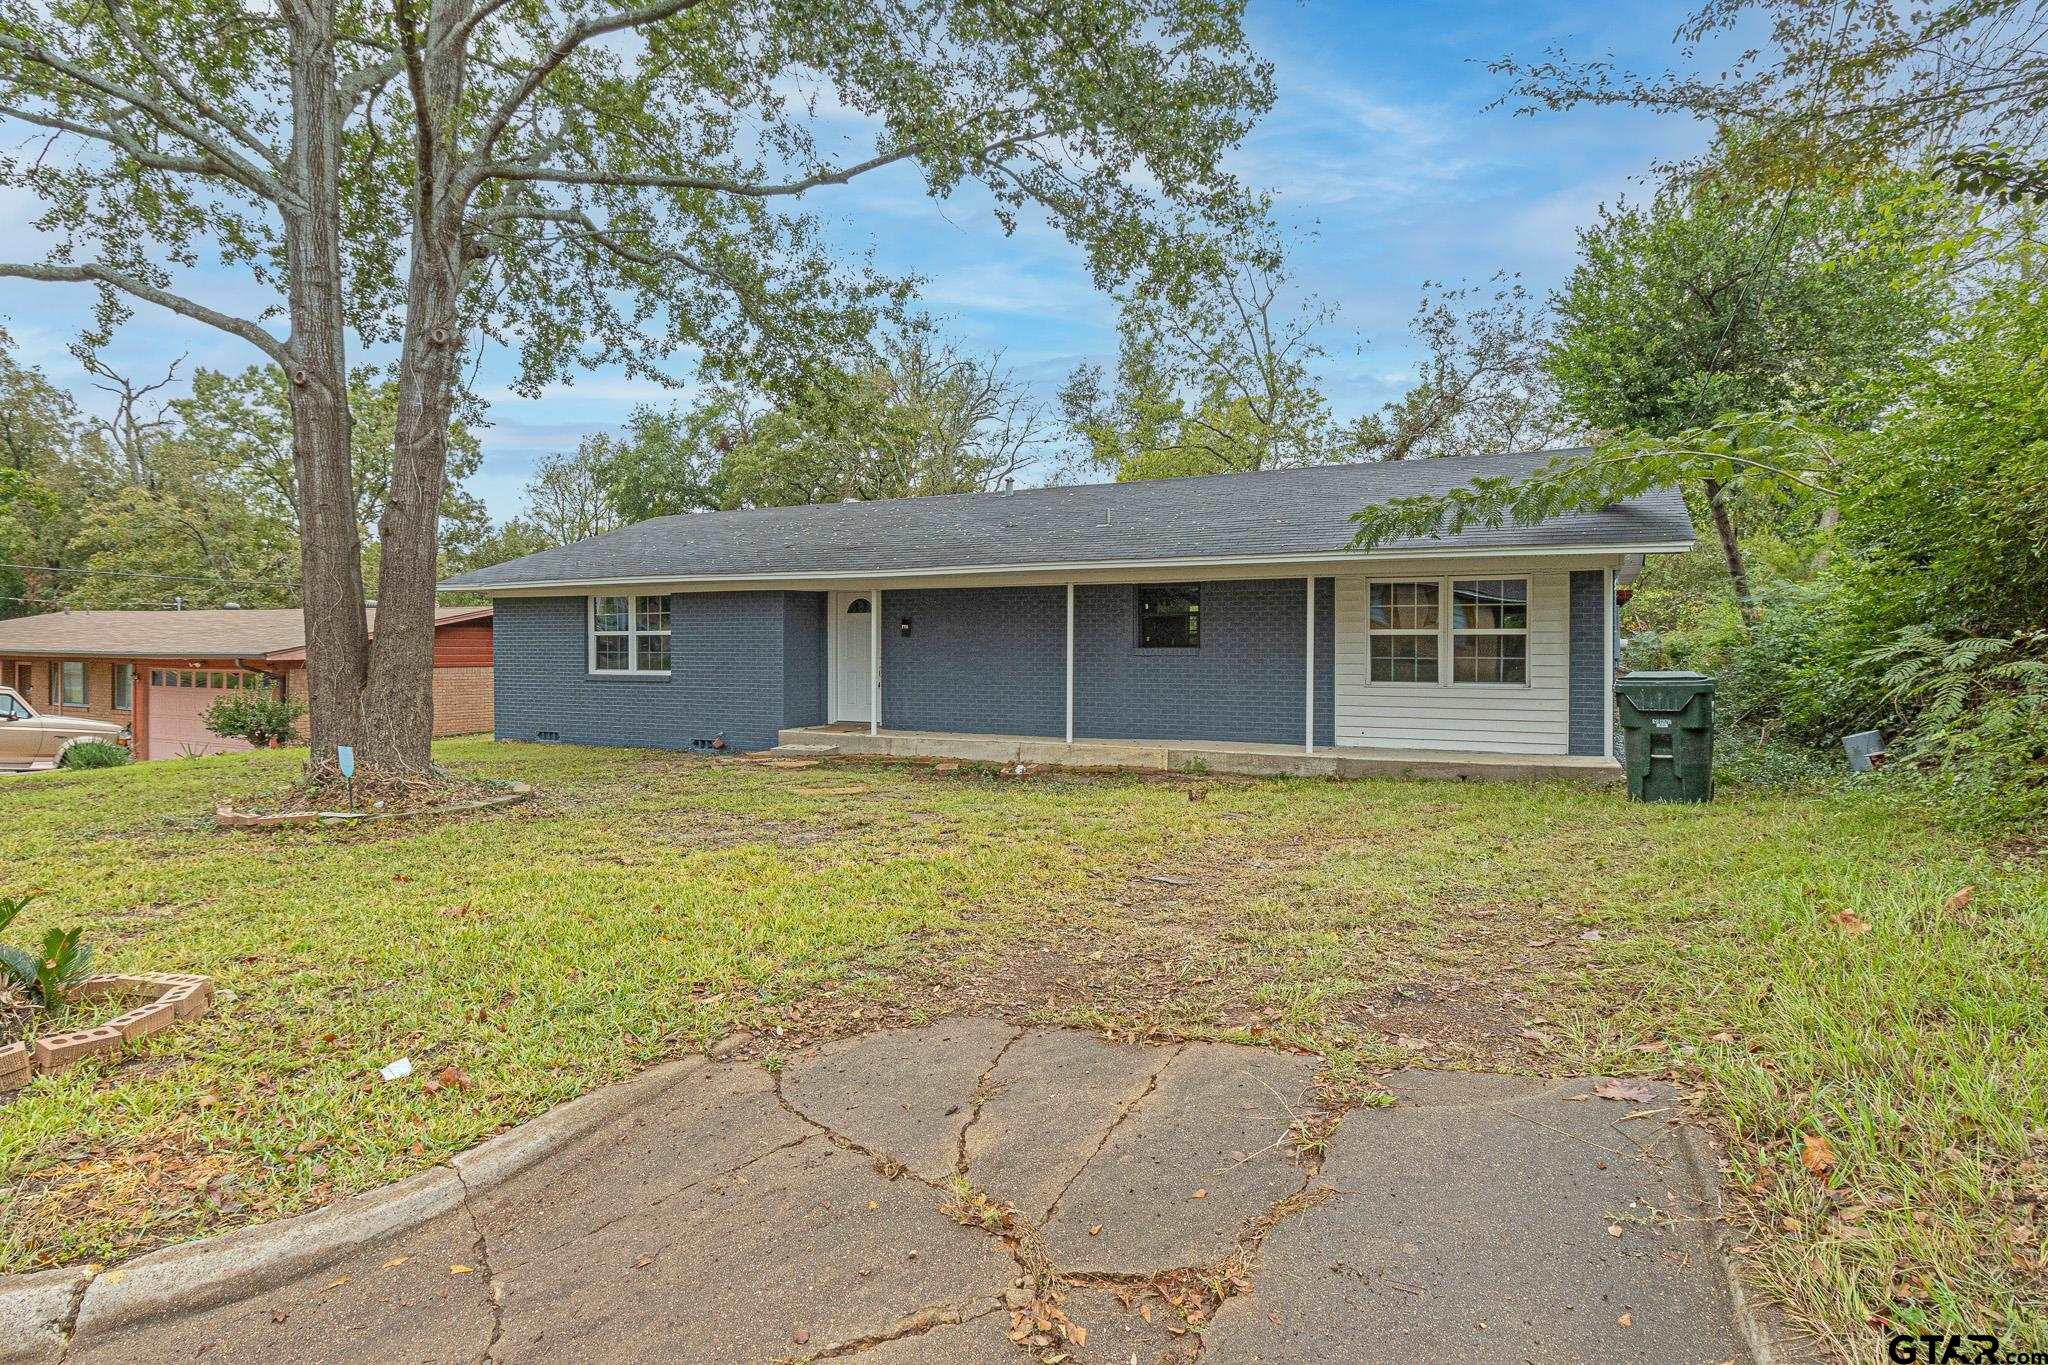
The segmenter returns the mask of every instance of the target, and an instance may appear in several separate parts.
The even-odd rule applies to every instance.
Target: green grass
[[[1032,780],[877,766],[783,770],[675,756],[460,741],[438,751],[461,772],[535,782],[539,803],[473,819],[256,834],[213,832],[211,804],[276,790],[299,759],[286,751],[0,781],[1,893],[46,890],[11,936],[84,922],[106,968],[207,971],[222,991],[214,1013],[149,1042],[134,1058],[45,1077],[0,1112],[0,1266],[93,1261],[292,1211],[417,1170],[555,1103],[742,1026],[781,1046],[848,1028],[990,1006],[1115,1028],[1305,1043],[1327,1053],[1334,1086],[1362,1094],[1376,1073],[1402,1063],[1676,1074],[1731,1146],[1749,1276],[1849,1355],[1876,1356],[1887,1321],[1904,1330],[1998,1330],[2007,1346],[2048,1346],[2047,1214],[2026,1196],[2048,1196],[2048,874],[1851,794],[1734,788],[1709,808],[1631,806],[1611,790],[1542,786],[1058,776]],[[1824,1183],[1798,1161],[1805,1135],[1826,1137],[1838,1163]],[[413,1080],[382,1083],[376,1069],[405,1055]],[[422,1084],[449,1067],[460,1084]]]

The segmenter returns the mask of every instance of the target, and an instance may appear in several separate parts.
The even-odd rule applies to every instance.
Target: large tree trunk
[[[417,776],[431,771],[433,649],[438,561],[439,506],[444,488],[448,430],[454,404],[461,353],[459,308],[464,268],[461,204],[452,201],[453,124],[463,79],[461,45],[443,31],[460,7],[436,4],[420,56],[420,79],[425,98],[417,113],[421,131],[408,285],[391,476],[380,524],[379,593],[365,710],[365,752],[371,767]]]
[[[1746,562],[1732,517],[1725,503],[1725,486],[1718,480],[1708,479],[1703,482],[1710,513],[1722,550],[1734,592],[1745,616],[1752,610],[1752,590]]]
[[[285,211],[285,242],[289,263],[290,366],[287,381],[294,431],[294,461],[299,493],[302,607],[305,619],[313,771],[317,774],[331,766],[336,746],[360,744],[362,691],[368,660],[361,549],[353,486],[341,266],[339,181],[342,125],[331,0],[287,6],[292,17],[293,163],[303,202]]]

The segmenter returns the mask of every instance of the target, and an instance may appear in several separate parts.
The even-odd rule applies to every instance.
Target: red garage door
[[[226,670],[182,670],[152,669],[149,674],[148,759],[157,759],[241,751],[251,747],[246,741],[219,737],[206,728],[204,717],[214,701],[224,695],[266,686],[269,680],[262,675]]]

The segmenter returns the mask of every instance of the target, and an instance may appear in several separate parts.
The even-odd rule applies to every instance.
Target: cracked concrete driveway
[[[70,1361],[762,1361],[855,1356],[878,1365],[1042,1361],[1648,1360],[1713,1362],[1747,1358],[1708,1235],[1713,1203],[1680,1149],[1668,1093],[1633,1104],[1592,1097],[1593,1082],[1411,1072],[1387,1078],[1396,1102],[1336,1117],[1317,1110],[1314,1057],[1219,1044],[1113,1045],[1084,1034],[968,1018],[834,1043],[771,1072],[751,1062],[702,1063],[610,1123],[433,1222],[257,1298],[74,1342]]]

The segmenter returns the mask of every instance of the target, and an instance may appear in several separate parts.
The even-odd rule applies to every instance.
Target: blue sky
[[[1249,22],[1259,48],[1275,63],[1279,102],[1235,159],[1238,172],[1275,193],[1282,222],[1301,239],[1291,264],[1295,279],[1339,310],[1328,332],[1324,384],[1340,416],[1369,410],[1402,390],[1416,360],[1405,329],[1422,281],[1484,280],[1499,270],[1518,271],[1532,289],[1548,289],[1571,267],[1575,234],[1601,202],[1639,193],[1652,162],[1697,150],[1707,134],[1690,121],[1619,110],[1522,117],[1485,107],[1500,88],[1483,63],[1506,53],[1535,57],[1553,45],[1654,70],[1672,63],[1671,34],[1690,5],[1573,3],[1338,3],[1334,0],[1252,0]],[[1028,225],[1008,238],[971,196],[943,204],[925,197],[915,173],[904,168],[842,188],[814,205],[849,251],[873,248],[883,268],[924,276],[926,308],[963,349],[1001,353],[1017,374],[1047,396],[1073,365],[1114,355],[1114,308],[1091,287],[1074,250],[1055,234]],[[596,372],[532,401],[509,394],[506,358],[486,355],[479,382],[492,406],[484,466],[474,486],[499,518],[519,510],[520,490],[537,457],[573,447],[582,434],[618,426],[634,403],[672,399],[661,387]],[[92,298],[85,289],[7,282],[0,313],[26,358],[98,408],[101,400],[66,348],[87,318]],[[141,308],[110,349],[111,360],[142,378],[183,352],[189,367],[241,368],[256,357],[236,340]],[[13,259],[40,259],[29,201],[0,194],[0,252]],[[862,129],[846,125],[847,146],[858,146]]]

